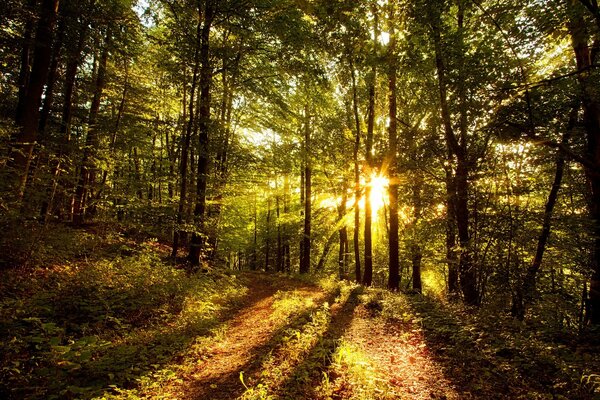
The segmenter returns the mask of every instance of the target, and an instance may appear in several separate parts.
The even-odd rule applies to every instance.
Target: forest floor
[[[168,247],[153,241],[141,240],[99,229],[95,231],[55,231],[45,243],[48,261],[44,266],[0,270],[0,399],[22,399],[428,399],[600,399],[600,348],[597,331],[584,336],[573,331],[552,329],[532,320],[524,324],[497,310],[471,310],[441,299],[409,293],[390,293],[383,289],[366,288],[329,277],[301,277],[270,273],[232,271],[217,269],[191,274],[168,261]]]

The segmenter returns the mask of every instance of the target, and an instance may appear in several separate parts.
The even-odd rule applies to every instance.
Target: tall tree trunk
[[[412,242],[410,247],[412,266],[412,289],[420,293],[422,290],[421,271],[422,251],[422,247],[420,243],[419,231],[419,224],[422,213],[422,194],[424,179],[421,171],[415,168],[414,174],[414,178],[412,186],[412,195],[413,217],[410,226],[410,241]],[[413,155],[413,159],[416,159],[416,146],[414,146],[411,152]]]
[[[543,256],[545,251],[547,242],[550,236],[552,219],[554,209],[562,182],[566,160],[563,152],[559,149],[557,152],[555,166],[555,175],[549,195],[545,205],[542,227],[538,240],[535,256],[532,263],[528,268],[525,276],[517,288],[511,311],[514,316],[521,320],[523,319],[527,308],[532,301],[536,285],[537,274],[541,268]],[[561,142],[561,146],[567,146],[573,130],[577,122],[577,117],[579,110],[579,104],[572,109],[567,128],[562,137]]]
[[[22,127],[13,144],[11,155],[13,159],[12,163],[18,172],[17,191],[18,197],[22,199],[27,181],[34,146],[37,139],[37,133],[39,122],[39,111],[42,99],[41,98],[44,87],[46,83],[51,59],[54,26],[56,21],[59,0],[43,0],[42,4],[41,13],[36,32],[33,63],[21,110],[21,116],[17,118],[22,120]]]
[[[466,143],[466,134],[460,142],[453,131],[452,120],[448,103],[446,73],[441,40],[441,18],[439,14],[435,16],[431,26],[433,35],[440,100],[441,113],[448,149],[456,158],[456,170],[454,178],[456,220],[460,247],[459,266],[460,287],[463,295],[464,302],[469,305],[478,305],[480,299],[477,287],[477,278],[476,269],[473,264],[470,246],[468,195],[469,183],[468,179],[469,173],[469,167]],[[465,133],[461,128],[461,134]]]
[[[375,117],[375,87],[377,79],[377,71],[376,64],[373,64],[369,79],[368,88],[368,106],[367,129],[366,141],[365,146],[367,170],[367,175],[365,178],[365,215],[364,238],[365,252],[364,256],[365,260],[364,274],[362,282],[365,286],[372,286],[373,270],[372,237],[372,210],[370,198],[372,186],[371,177],[374,172],[374,165],[372,152]],[[378,46],[378,41],[379,33],[377,5],[373,2],[372,8],[374,19],[374,37],[373,41],[376,49]]]
[[[78,225],[83,224],[89,209],[87,202],[88,192],[93,188],[95,181],[96,167],[94,157],[100,142],[98,136],[97,121],[101,100],[106,83],[106,73],[107,63],[112,34],[110,28],[107,29],[104,46],[99,61],[94,93],[90,109],[88,121],[88,130],[80,172],[80,176],[76,187],[73,212],[73,224]]]
[[[352,86],[352,105],[354,117],[355,129],[355,139],[353,152],[354,174],[354,219],[353,244],[355,267],[355,279],[359,284],[362,280],[359,237],[360,231],[360,209],[359,204],[361,195],[359,163],[358,156],[360,148],[361,131],[360,122],[360,118],[358,108],[358,99],[356,79],[356,75],[351,55],[350,58],[350,63]]]
[[[266,221],[265,244],[265,262],[264,271],[267,272],[270,270],[270,264],[271,236],[270,226],[271,224],[271,199],[269,196],[267,199],[267,210]]]
[[[276,198],[276,215],[277,237],[276,262],[276,272],[283,272],[284,269],[283,264],[283,242],[281,226],[281,219],[280,198],[279,193],[277,193]]]
[[[282,247],[283,255],[283,272],[290,272],[291,270],[290,240],[289,233],[286,226],[284,224],[283,241]],[[289,193],[290,189],[289,176],[287,173],[284,175],[283,200],[283,212],[286,217],[289,212]]]
[[[199,136],[198,159],[197,185],[196,190],[196,203],[194,209],[194,219],[196,228],[192,235],[188,258],[192,265],[199,265],[204,244],[203,235],[205,233],[206,203],[206,193],[208,177],[209,161],[210,160],[208,144],[209,140],[209,133],[211,122],[211,109],[210,111],[211,100],[212,68],[210,64],[210,33],[214,17],[215,9],[215,5],[212,0],[207,0],[204,9],[204,21],[201,33],[200,60],[200,78],[199,82],[200,90],[198,117]]]
[[[33,33],[35,24],[34,23],[34,17],[37,0],[28,0],[25,6],[26,20],[23,33],[23,38],[21,52],[21,62],[17,86],[18,84],[18,102],[15,114],[15,121],[18,126],[22,126],[24,122],[25,110],[24,110],[30,78],[32,57]]]
[[[308,105],[304,109],[305,117],[304,136],[304,152],[305,164],[304,177],[305,181],[304,216],[304,227],[302,243],[302,254],[299,272],[302,273],[307,273],[310,271],[311,241],[312,196],[312,178],[311,151],[310,132],[311,128],[310,123],[310,118],[311,118]]]
[[[590,69],[597,61],[598,52],[591,49],[596,46],[595,42],[591,45],[583,8],[577,0],[566,0],[569,14],[569,28],[577,66],[580,89],[579,95],[583,110],[583,124],[585,128],[587,146],[586,151],[586,162],[584,168],[591,195],[589,201],[589,212],[592,222],[592,229],[593,241],[591,267],[592,273],[589,290],[588,309],[588,320],[593,324],[600,324],[600,171],[600,98],[597,91],[597,74]],[[600,14],[596,5],[596,21],[600,26]]]
[[[46,199],[43,201],[40,214],[45,223],[54,206],[61,174],[63,160],[63,156],[66,152],[66,148],[71,140],[70,128],[73,104],[73,97],[75,86],[77,71],[81,62],[87,29],[87,23],[81,23],[75,37],[77,45],[72,49],[67,49],[67,56],[64,81],[63,94],[63,102],[60,126],[59,149],[57,158],[53,168],[53,181],[51,187],[48,189]]]
[[[388,19],[390,26],[389,32],[390,36],[388,60],[388,79],[389,101],[389,118],[388,137],[389,145],[387,158],[389,182],[388,190],[389,204],[389,264],[388,289],[395,291],[399,290],[400,282],[399,255],[399,229],[398,206],[397,145],[398,140],[397,135],[397,61],[395,56],[396,46],[396,42],[394,26],[395,21],[394,12],[394,4],[390,3],[389,17]]]
[[[186,94],[187,84],[184,74],[183,97],[183,120],[186,121],[186,107],[188,108],[187,115],[188,118],[181,146],[181,153],[179,169],[180,181],[180,196],[178,206],[171,257],[175,260],[183,234],[182,225],[184,220],[185,208],[187,199],[189,150],[190,148],[192,132],[194,124],[196,94],[196,90],[198,82],[199,67],[200,63],[199,58],[201,30],[201,10],[199,10],[199,21],[196,27],[196,44],[194,54],[194,60],[189,102],[186,105]]]
[[[347,279],[348,244],[348,238],[347,227],[345,221],[347,197],[347,182],[345,177],[342,186],[342,195],[339,207],[338,208],[338,218],[342,224],[338,231],[339,235],[338,271],[339,279]]]
[[[59,24],[57,36],[54,44],[53,49],[44,96],[43,104],[40,116],[39,127],[40,136],[45,136],[46,127],[52,111],[54,97],[54,93],[58,67],[61,57],[62,48],[65,35],[66,23],[64,17]]]
[[[455,196],[456,192],[454,184],[454,179],[450,165],[452,161],[452,153],[449,151],[448,161],[449,163],[445,170],[446,177],[445,181],[446,191],[446,228],[445,232],[446,236],[446,259],[448,266],[448,294],[453,295],[458,294],[460,289],[459,286],[458,261],[456,246],[456,223]]]

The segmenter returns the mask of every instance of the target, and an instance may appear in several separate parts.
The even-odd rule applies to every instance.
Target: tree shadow
[[[419,295],[405,295],[409,307],[421,322],[421,326],[431,357],[443,370],[445,376],[454,384],[457,391],[464,398],[506,399],[519,398],[546,398],[590,399],[594,396],[584,392],[565,379],[565,371],[558,367],[544,350],[533,343],[536,338],[522,335],[522,328],[517,321],[499,321],[505,317],[494,318],[462,315],[450,306]]]
[[[6,382],[1,382],[0,393],[6,393],[9,398],[89,398],[113,392],[112,388],[129,389],[136,387],[140,378],[148,376],[183,358],[188,350],[199,338],[210,337],[236,315],[236,311],[249,307],[273,295],[276,289],[264,287],[252,296],[248,295],[239,302],[230,302],[216,312],[168,324],[160,323],[159,315],[151,315],[156,324],[151,326],[135,317],[135,325],[126,325],[128,318],[120,316],[90,330],[86,329],[75,331],[64,326],[80,327],[84,318],[91,318],[97,314],[71,315],[74,310],[59,310],[49,303],[47,314],[43,319],[33,318],[21,327],[14,326],[21,332],[34,332],[27,335],[40,335],[37,348],[28,350],[26,356],[31,359],[31,366],[28,371],[28,385],[9,384],[4,388]],[[138,288],[123,288],[118,292],[127,300],[137,293]],[[30,341],[36,337],[21,336],[20,340]],[[187,296],[185,292],[181,299],[180,312]],[[61,339],[67,331],[70,335]],[[17,321],[21,326],[24,322]]]
[[[247,362],[230,372],[209,381],[203,380],[197,380],[188,385],[186,390],[191,398],[206,399],[233,399],[240,396],[259,379],[258,377],[263,369],[263,364],[266,358],[280,346],[291,330],[298,329],[307,324],[310,323],[312,314],[323,304],[333,302],[338,293],[328,293],[325,297],[321,299],[314,305],[299,313],[294,316],[287,322],[272,332],[268,341],[253,348]],[[286,290],[292,290],[297,287],[287,285]],[[241,374],[244,374],[244,383],[241,379]]]
[[[329,367],[333,361],[333,357],[340,343],[340,339],[350,326],[354,318],[354,311],[359,302],[357,297],[362,288],[354,288],[350,293],[346,301],[341,304],[332,306],[331,313],[331,317],[326,330],[304,358],[303,362],[296,366],[294,370],[277,390],[278,395],[283,398],[297,399],[304,398],[316,398],[316,392],[323,377],[327,372]],[[337,306],[337,310],[333,308]]]

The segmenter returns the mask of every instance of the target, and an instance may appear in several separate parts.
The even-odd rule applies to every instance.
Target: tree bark
[[[59,24],[57,37],[53,46],[53,49],[44,96],[43,104],[40,116],[39,127],[39,134],[44,137],[48,121],[51,115],[54,97],[54,92],[58,67],[61,57],[61,53],[65,34],[66,24],[65,20],[63,17]]]
[[[86,139],[83,157],[81,164],[80,174],[75,193],[73,212],[73,224],[80,225],[84,223],[89,207],[87,203],[88,192],[92,189],[95,183],[96,166],[93,158],[99,144],[97,121],[101,100],[106,83],[106,71],[109,52],[109,48],[111,44],[111,29],[107,28],[104,46],[100,57],[96,79],[95,88],[88,119],[88,131]]]
[[[583,124],[585,129],[586,149],[586,162],[584,168],[589,189],[591,195],[588,205],[592,226],[593,243],[591,264],[592,274],[589,290],[588,307],[588,320],[594,325],[600,324],[600,171],[600,99],[597,92],[597,73],[587,72],[591,66],[595,64],[598,52],[591,48],[595,45],[590,46],[590,39],[584,16],[585,9],[575,0],[566,0],[569,14],[568,24],[578,71],[577,77],[579,82],[580,90],[579,96],[583,110]],[[599,18],[595,15],[597,23]]]
[[[347,279],[348,244],[348,238],[347,227],[344,221],[345,221],[347,197],[347,182],[345,178],[342,187],[342,195],[339,207],[338,208],[338,218],[342,226],[338,229],[339,237],[338,269],[338,274],[340,279]]]
[[[536,277],[542,265],[542,260],[551,231],[552,216],[561,186],[566,162],[565,152],[557,150],[555,166],[555,175],[548,198],[545,205],[542,227],[538,240],[535,256],[532,263],[528,268],[522,282],[517,288],[511,312],[516,317],[520,320],[523,319],[528,306],[531,304],[536,286]],[[567,146],[573,130],[577,122],[577,117],[579,110],[579,104],[572,109],[567,128],[563,135],[561,142],[562,146]]]
[[[365,178],[365,215],[364,238],[365,252],[364,256],[365,260],[364,274],[362,282],[365,286],[371,286],[373,274],[372,235],[372,210],[370,198],[371,190],[371,177],[374,171],[374,166],[372,152],[375,117],[375,86],[377,78],[377,69],[375,63],[370,74],[368,92],[368,104],[367,133],[365,146],[367,169],[367,175]],[[374,27],[374,45],[376,48],[379,35],[378,16],[377,8],[373,3]]]
[[[388,187],[389,209],[389,233],[388,237],[389,249],[389,264],[388,289],[395,291],[399,290],[400,284],[399,253],[399,225],[398,210],[397,143],[398,141],[397,134],[397,62],[395,57],[396,41],[394,27],[395,20],[394,13],[394,5],[390,4],[389,18],[388,19],[390,26],[389,32],[390,36],[388,60],[388,79],[389,101],[389,118],[388,137],[389,145],[387,158],[389,182]]]
[[[17,190],[18,198],[22,199],[27,181],[33,151],[37,138],[37,133],[39,122],[39,111],[42,99],[41,98],[44,87],[46,83],[51,59],[54,26],[56,21],[59,0],[43,0],[40,18],[38,22],[35,39],[33,63],[29,80],[20,110],[21,115],[16,118],[21,119],[22,125],[21,129],[15,140],[11,151],[12,164],[18,172]]]
[[[358,284],[362,281],[359,234],[360,234],[360,209],[359,204],[361,195],[360,180],[360,173],[358,156],[360,148],[361,131],[360,122],[360,118],[358,108],[358,98],[356,80],[356,75],[352,60],[352,56],[350,56],[350,63],[352,86],[352,105],[354,117],[355,129],[355,139],[353,152],[354,172],[354,219],[353,244],[355,267],[355,279]]]
[[[201,32],[200,61],[200,77],[199,81],[200,93],[198,118],[199,136],[198,159],[197,188],[196,186],[196,202],[194,210],[194,217],[196,228],[192,235],[188,258],[192,265],[199,265],[204,244],[205,224],[206,202],[206,193],[208,177],[209,157],[209,150],[208,146],[211,121],[211,109],[210,111],[211,100],[212,68],[210,64],[210,33],[215,13],[215,5],[212,0],[207,0],[205,5],[204,14],[204,21]]]
[[[34,23],[34,17],[37,0],[28,0],[25,6],[25,16],[26,20],[23,33],[23,38],[21,52],[21,62],[17,86],[18,84],[18,101],[15,114],[15,121],[18,126],[22,126],[24,122],[25,111],[24,110],[30,78],[32,57],[32,52]]]
[[[448,103],[446,75],[441,39],[441,15],[436,15],[431,25],[434,45],[439,90],[441,114],[448,148],[456,159],[456,171],[454,176],[455,200],[455,212],[460,248],[458,272],[460,280],[460,285],[464,302],[469,305],[479,305],[480,298],[477,287],[477,272],[472,260],[470,245],[468,196],[469,184],[469,166],[465,132],[461,129],[462,140],[457,139],[452,126],[452,119]]]
[[[305,195],[304,198],[304,228],[302,242],[302,254],[299,272],[302,274],[308,273],[310,270],[311,245],[312,191],[312,169],[310,152],[311,152],[310,132],[311,128],[310,123],[310,118],[309,107],[305,105],[304,148],[305,165],[304,176]]]

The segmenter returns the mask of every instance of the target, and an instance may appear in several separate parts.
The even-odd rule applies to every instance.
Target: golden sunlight
[[[389,183],[389,179],[387,177],[375,174],[372,174],[370,177],[371,187],[370,200],[372,211],[372,217],[374,221],[377,220],[378,213],[380,209],[384,206],[388,199],[387,188]]]

